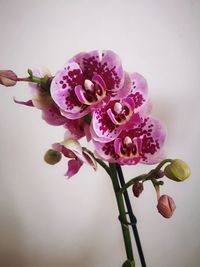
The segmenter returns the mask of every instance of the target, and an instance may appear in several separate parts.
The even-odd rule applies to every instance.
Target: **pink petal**
[[[88,53],[80,53],[74,56],[69,62],[76,62],[80,67],[82,71],[87,79],[92,80],[94,73],[98,73],[99,72],[100,64],[100,53],[97,51],[92,51]]]
[[[135,107],[137,111],[143,106],[147,99],[148,89],[147,83],[143,76],[138,73],[134,73],[130,75],[131,79],[131,87],[130,96],[134,99],[135,105]]]
[[[76,157],[76,155],[70,150],[65,147],[64,147],[62,143],[54,143],[53,145],[52,143],[52,148],[61,153],[66,157],[68,158],[72,158],[75,159]]]
[[[106,85],[108,92],[112,93],[112,91],[119,91],[122,86],[123,86],[124,82],[124,72],[122,68],[121,61],[118,56],[118,55],[111,51],[91,51],[93,52],[85,53],[81,53],[77,55],[70,60],[70,62],[74,62],[78,63],[84,74],[87,79],[92,80],[94,74],[98,74],[102,78]]]
[[[61,144],[66,148],[71,151],[78,157],[82,155],[82,148],[80,144],[77,140],[71,138],[69,139],[64,140]]]
[[[76,86],[74,90],[77,97],[79,101],[83,104],[90,105],[90,101],[89,103],[85,96],[85,92],[84,88],[80,85],[79,85],[77,86]]]
[[[94,110],[91,125],[91,129],[92,137],[97,141],[103,142],[103,140],[105,140],[104,142],[109,142],[115,139],[119,134],[121,130],[120,129],[116,124],[114,124],[107,113],[107,106]]]
[[[151,134],[144,135],[143,139],[142,140],[142,154],[145,156],[141,158],[141,162],[145,164],[154,164],[159,162],[164,156],[164,145],[166,137],[166,128],[164,124],[160,121],[157,119],[153,117],[149,117],[149,120],[148,120],[144,129],[146,129]]]
[[[83,104],[79,101],[76,95],[74,90],[77,85],[79,85],[83,84],[84,78],[81,70],[78,64],[76,63],[67,63],[69,64],[65,66],[64,70],[58,72],[52,81],[50,91],[51,89],[51,95],[54,100],[59,107],[64,111],[70,113],[79,113],[82,108]]]
[[[80,109],[79,112],[75,113],[72,113],[61,110],[61,114],[68,119],[73,120],[81,118],[83,118],[83,117],[91,112],[91,107],[88,107],[84,109],[84,105],[83,107],[82,105],[83,108]]]
[[[89,124],[85,124],[84,127],[84,132],[88,143],[92,138],[90,130],[90,125]]]
[[[52,104],[47,107],[47,108],[42,110],[42,117],[47,123],[51,125],[58,126],[65,124],[67,119],[61,115],[59,108],[54,104]]]
[[[26,105],[27,106],[34,107],[32,100],[24,101],[19,101],[14,98],[14,102],[18,104]]]
[[[65,134],[65,139],[72,138],[77,140],[85,136],[85,128],[87,124],[82,119],[78,119],[72,120],[66,118],[65,124],[64,127],[68,129],[67,130]]]
[[[121,62],[121,61],[118,55],[111,51],[107,51],[102,51],[101,57],[102,56],[101,64],[102,68],[103,68],[101,73],[98,73],[103,79],[107,86],[108,90],[115,90],[119,91],[122,87],[124,83],[124,79],[125,77]]]
[[[125,98],[126,97],[128,96],[131,90],[132,86],[131,76],[127,73],[125,73],[125,76],[124,83],[120,90],[119,89],[117,93],[113,98],[112,96],[112,100]]]
[[[65,175],[66,177],[67,175],[69,179],[70,178],[78,172],[83,164],[83,162],[81,160],[77,159],[71,159],[73,160],[69,160],[68,163],[68,169]]]
[[[104,160],[111,163],[113,162],[117,162],[119,160],[119,156],[116,153],[114,149],[114,143],[113,141],[108,143],[102,143],[94,141],[93,140],[95,147],[95,151],[98,156],[99,157]]]

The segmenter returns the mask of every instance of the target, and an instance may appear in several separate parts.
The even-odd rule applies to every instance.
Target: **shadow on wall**
[[[42,255],[34,252],[34,246],[28,245],[27,247],[27,237],[20,219],[19,213],[17,213],[14,202],[10,197],[6,198],[11,202],[6,202],[5,208],[1,207],[4,205],[1,205],[0,228],[0,266],[5,267],[80,267],[84,267],[93,266],[95,254],[91,249],[91,251],[83,250],[81,254],[75,256],[77,257],[70,257],[66,252],[66,258],[63,254],[58,260],[58,256],[50,254],[48,258],[47,255]],[[48,250],[48,248],[45,249]]]

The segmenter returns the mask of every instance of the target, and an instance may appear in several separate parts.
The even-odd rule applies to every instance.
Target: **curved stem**
[[[156,177],[157,174],[163,166],[167,163],[171,163],[172,161],[172,159],[165,159],[158,164],[156,168],[152,170],[147,174],[143,174],[133,178],[123,185],[121,189],[119,190],[118,194],[123,194],[126,190],[129,187],[135,183],[139,181],[153,180],[152,181],[154,184],[155,182],[155,185],[164,183],[162,181],[158,182],[155,180],[160,178]]]
[[[124,184],[124,185],[118,192],[118,194],[123,194],[126,190],[126,189],[132,185],[136,182],[144,180],[146,180],[148,175],[146,174],[142,174],[144,175],[140,175],[132,179],[128,182]]]
[[[126,221],[126,213],[123,196],[122,194],[118,194],[120,187],[118,180],[116,169],[116,165],[111,163],[109,164],[110,168],[110,175],[112,182],[116,198],[118,208],[120,217],[122,222],[125,221]],[[124,241],[127,258],[127,260],[131,262],[134,267],[135,265],[132,249],[131,239],[130,235],[129,228],[128,226],[122,223],[121,224]]]
[[[167,163],[170,163],[174,160],[170,159],[164,159],[166,160],[162,160],[157,166],[154,170],[155,174],[156,173]]]

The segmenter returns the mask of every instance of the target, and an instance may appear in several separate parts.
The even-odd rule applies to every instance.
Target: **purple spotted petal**
[[[71,120],[80,119],[78,118],[83,118],[83,117],[91,112],[91,107],[87,107],[85,110],[83,105],[83,109],[80,110],[80,112],[74,113],[66,112],[62,110],[61,109],[61,114],[65,117]]]
[[[42,118],[49,124],[55,126],[59,126],[65,124],[67,119],[61,115],[59,108],[54,104],[50,104],[48,107],[42,110]]]
[[[107,105],[103,107],[98,109],[93,112],[93,116],[91,124],[91,130],[92,138],[97,141],[104,142],[108,142],[114,140],[119,134],[121,130],[117,125],[113,123],[109,116],[107,112]]]
[[[77,173],[78,173],[78,172],[83,164],[83,162],[81,160],[77,159],[71,159],[73,160],[69,160],[68,163],[68,169],[65,175],[66,176],[69,178],[71,178],[73,176]]]
[[[84,52],[78,54],[73,57],[69,62],[75,62],[79,65],[81,69],[84,74],[85,78],[92,80],[94,74],[99,72],[101,64],[100,63],[100,53],[97,51],[92,51],[88,53]]]
[[[106,85],[108,93],[112,94],[112,93],[116,94],[122,87],[124,83],[124,73],[121,62],[120,58],[114,52],[110,51],[93,51],[89,53],[81,53],[73,57],[69,62],[74,62],[78,63],[84,75],[87,79],[92,80],[94,74],[97,74],[101,76],[101,77],[104,81]]]
[[[65,124],[64,126],[67,130],[65,134],[64,139],[72,138],[77,140],[85,136],[85,128],[89,127],[88,126],[82,119],[76,119],[74,120],[66,119]]]
[[[101,159],[111,163],[114,162],[118,162],[119,158],[119,157],[116,153],[114,149],[114,141],[112,141],[108,143],[104,143],[93,141],[95,146],[95,152],[100,159],[101,157]]]
[[[131,97],[132,97],[135,103],[135,107],[137,111],[139,111],[143,105],[144,105],[148,98],[148,88],[147,83],[143,76],[138,73],[132,73],[134,74],[130,74],[131,82],[130,98]]]
[[[123,70],[120,58],[119,59],[118,55],[111,51],[103,51],[102,54],[102,59],[101,63],[102,67],[102,71],[100,74],[101,78],[102,77],[106,84],[108,89],[116,91],[115,90],[119,91],[122,87],[124,83],[124,79],[125,75]]]
[[[117,93],[116,95],[112,97],[112,100],[118,99],[122,99],[128,96],[131,91],[132,87],[132,83],[131,76],[127,73],[125,73],[125,77],[123,86],[121,88]]]
[[[65,112],[70,113],[80,113],[82,109],[83,104],[79,101],[76,95],[74,90],[77,85],[79,85],[83,84],[84,79],[83,74],[78,64],[76,63],[67,63],[69,64],[65,66],[64,70],[58,72],[52,81],[50,91],[51,89],[51,95],[54,100],[59,107]]]
[[[166,137],[166,128],[164,124],[160,121],[157,119],[153,117],[149,117],[149,118],[144,128],[147,132],[148,133],[144,135],[142,139],[141,158],[141,162],[145,164],[153,164],[157,163],[162,159],[164,158],[164,153],[165,155],[164,149],[164,145]]]

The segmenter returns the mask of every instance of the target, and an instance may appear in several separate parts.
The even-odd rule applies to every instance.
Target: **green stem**
[[[158,173],[161,168],[167,163],[170,163],[174,160],[170,159],[164,159],[166,160],[162,160],[157,166],[154,170],[155,173]]]
[[[142,174],[144,175],[140,175],[132,179],[123,186],[118,192],[118,194],[123,194],[127,189],[129,187],[135,183],[139,181],[142,181],[147,180],[148,176],[148,174]]]
[[[17,78],[17,81],[21,81],[35,83],[39,85],[44,89],[45,89],[49,90],[50,84],[53,77],[48,77],[50,76],[46,75],[43,77],[39,77],[33,76],[32,73],[29,77],[21,78]]]
[[[32,77],[18,78],[17,77],[17,81],[31,82],[39,84],[41,83],[42,78],[36,77],[37,76],[32,76]]]
[[[82,147],[83,151],[84,150],[91,155],[96,162],[102,167],[103,167],[110,177],[111,175],[110,169],[106,163],[105,163],[100,159],[95,157],[93,153],[94,152],[92,152],[85,147]]]
[[[125,221],[126,221],[126,214],[124,202],[122,194],[118,194],[120,187],[118,180],[115,164],[110,163],[109,165],[110,167],[110,175],[112,182],[116,198],[118,208],[120,217],[122,222]],[[133,254],[132,249],[131,239],[130,235],[129,228],[128,226],[122,223],[121,224],[124,241],[127,258],[133,265],[134,266],[135,266]]]
[[[144,181],[151,180],[154,185],[161,185],[164,183],[161,181],[157,181],[158,177],[157,179],[156,175],[165,164],[168,163],[172,162],[172,159],[165,159],[158,164],[156,168],[152,170],[147,174],[143,174],[131,179],[131,180],[124,185],[119,191],[118,194],[122,194],[131,186],[135,183],[140,181]]]

